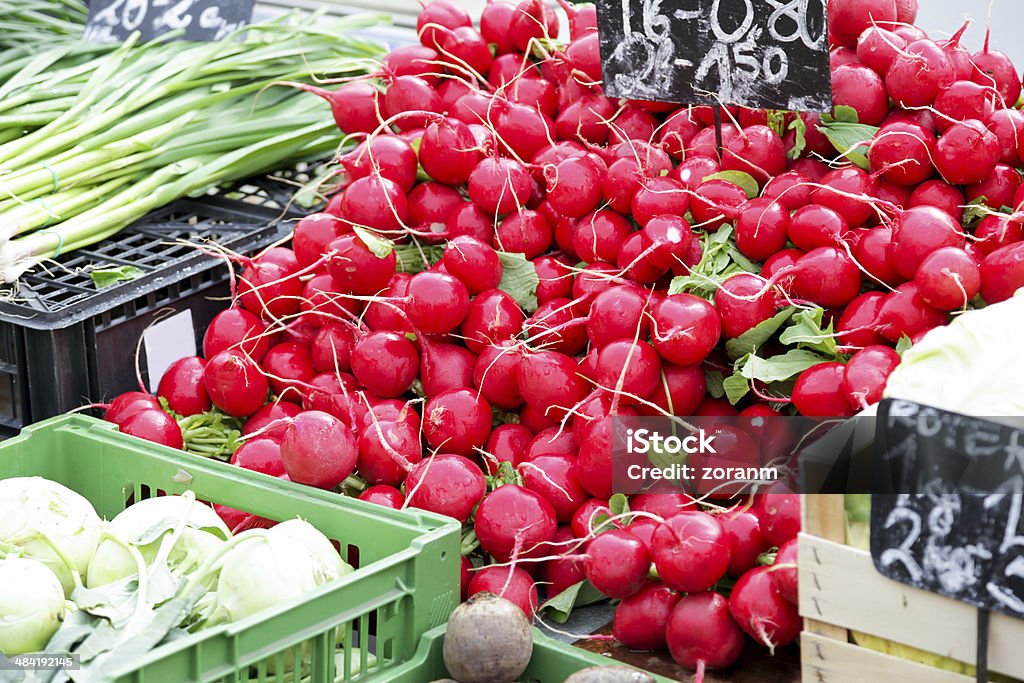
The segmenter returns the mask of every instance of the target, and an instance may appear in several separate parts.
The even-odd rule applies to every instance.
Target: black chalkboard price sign
[[[738,105],[754,108],[826,112],[832,107],[826,0],[597,0],[598,23],[605,92],[608,96],[689,104]]]
[[[979,607],[979,670],[985,660],[988,612],[994,610],[1024,619],[1024,431],[1006,425],[900,400],[886,400],[879,406],[875,445],[876,491],[872,496],[871,523],[871,552],[876,569],[889,578]]]
[[[220,40],[251,21],[255,0],[93,0],[89,5],[89,13],[83,38],[90,42],[121,42],[137,30],[141,35],[141,41],[145,42],[172,31],[183,30],[182,39],[193,41],[211,41]]]

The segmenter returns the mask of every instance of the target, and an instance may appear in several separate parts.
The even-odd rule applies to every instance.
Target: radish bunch
[[[453,517],[466,525],[463,593],[500,592],[532,615],[541,584],[549,598],[585,579],[619,603],[615,635],[640,650],[666,647],[679,662],[700,672],[734,662],[745,635],[772,648],[797,635],[794,538],[799,529],[798,498],[783,491],[712,507],[683,496],[636,496],[629,516],[614,515],[611,452],[615,416],[847,416],[879,400],[903,349],[962,309],[1006,299],[1024,284],[1024,196],[1019,169],[1024,153],[1019,75],[1008,59],[987,46],[973,55],[954,38],[936,42],[914,25],[916,1],[829,0],[835,110],[828,115],[726,108],[719,155],[711,108],[609,99],[602,90],[594,8],[564,5],[564,16],[539,0],[489,1],[477,25],[454,1],[426,4],[418,23],[420,43],[393,50],[374,77],[310,91],[330,101],[338,125],[357,145],[338,158],[326,209],[298,221],[292,243],[243,260],[235,298],[206,331],[203,357],[181,360],[162,380],[159,394],[174,417],[219,414],[238,423],[237,465],[394,507],[417,507]],[[107,416],[126,431],[180,447],[154,396],[117,398]],[[730,438],[755,450],[759,435],[736,429]],[[569,43],[557,42],[562,20],[569,20]],[[777,565],[759,566],[774,548]],[[728,597],[723,577],[737,580]]]

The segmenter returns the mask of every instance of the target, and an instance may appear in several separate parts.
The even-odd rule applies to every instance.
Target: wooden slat
[[[841,542],[845,542],[845,513],[843,496],[837,495],[816,494],[816,495],[801,495],[802,529],[807,533]],[[847,629],[815,619],[809,613],[805,618],[804,627],[806,631],[825,637],[844,642],[848,640]],[[803,555],[804,550],[801,546],[799,564],[804,565]]]
[[[869,634],[960,661],[973,664],[976,660],[975,641],[977,610],[972,606],[914,588],[883,577],[874,567],[869,553],[807,534],[801,534],[799,568],[800,612],[807,619]],[[990,670],[1024,679],[1024,621],[993,613],[990,634],[989,664]]]
[[[802,680],[809,683],[896,683],[974,683],[975,679],[956,673],[945,671],[861,647],[805,632],[801,635]]]

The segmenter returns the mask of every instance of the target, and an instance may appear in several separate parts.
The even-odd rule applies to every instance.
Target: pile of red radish
[[[391,51],[376,76],[313,92],[329,100],[339,127],[359,144],[339,159],[341,188],[323,211],[298,222],[292,244],[244,261],[234,305],[217,316],[206,333],[203,358],[184,359],[167,371],[157,392],[178,417],[216,409],[243,422],[244,443],[231,458],[237,465],[324,489],[361,489],[360,498],[393,507],[415,507],[449,515],[475,530],[477,566],[464,562],[464,590],[502,592],[532,614],[541,583],[549,597],[585,578],[619,603],[614,635],[636,649],[667,648],[678,662],[695,670],[728,666],[739,656],[744,634],[770,647],[792,642],[801,628],[795,605],[795,546],[799,499],[786,491],[705,505],[681,494],[633,498],[630,515],[595,525],[610,514],[612,416],[846,416],[878,400],[903,348],[965,308],[1005,300],[1024,284],[1024,196],[1019,169],[1024,152],[1020,75],[1007,57],[986,47],[973,55],[954,38],[936,42],[914,25],[917,0],[829,0],[834,116],[725,108],[720,158],[711,108],[609,99],[603,95],[594,7],[565,5],[571,41],[558,44],[559,15],[544,1],[488,2],[478,25],[452,0],[434,0],[419,15],[419,43]],[[182,435],[154,397],[132,393],[116,400],[107,415],[127,432],[181,448]]]

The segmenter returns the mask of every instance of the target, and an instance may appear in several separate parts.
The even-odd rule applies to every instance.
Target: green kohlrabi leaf
[[[394,245],[391,241],[374,234],[370,231],[355,225],[353,231],[365,245],[370,252],[380,259],[386,258],[394,249]]]
[[[779,338],[782,343],[788,345],[796,345],[800,348],[812,349],[834,360],[838,359],[842,356],[838,351],[832,322],[825,328],[821,328],[824,312],[822,308],[800,310],[794,315],[791,326],[786,329]]]
[[[551,619],[560,624],[567,621],[573,609],[604,600],[605,596],[592,586],[588,581],[585,580],[571,586],[541,605],[540,610],[548,610]]]
[[[497,252],[502,265],[502,276],[498,288],[509,294],[526,312],[531,313],[538,308],[537,289],[540,283],[535,267],[523,254],[514,254],[502,252]]]
[[[740,171],[729,170],[713,174],[704,179],[705,182],[712,180],[723,180],[731,183],[743,189],[750,199],[756,198],[759,194],[760,190],[757,182],[750,174]]]
[[[735,360],[745,355],[754,353],[776,334],[779,329],[793,316],[797,309],[790,307],[781,311],[771,318],[761,323],[734,339],[727,341],[726,346],[726,351],[730,359]]]
[[[133,266],[125,266],[97,269],[90,271],[90,276],[96,288],[101,289],[122,282],[130,281],[145,275],[145,271]]]

